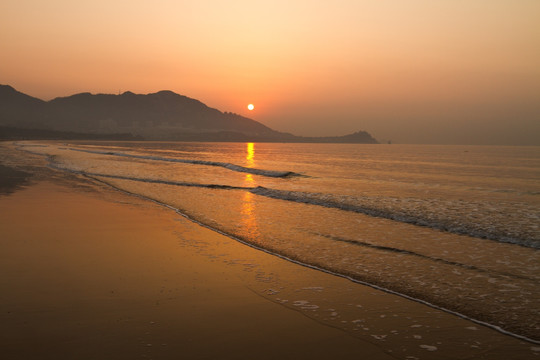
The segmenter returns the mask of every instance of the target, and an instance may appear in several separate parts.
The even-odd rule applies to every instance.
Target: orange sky
[[[20,91],[46,100],[79,92],[112,93],[129,90],[138,93],[148,93],[166,89],[198,99],[212,107],[249,116],[277,130],[303,135],[340,135],[364,129],[379,139],[397,142],[446,143],[491,143],[540,144],[540,0],[424,0],[244,1],[139,1],[8,0],[0,2],[0,83],[11,85]],[[253,113],[246,109],[247,103],[256,104]]]

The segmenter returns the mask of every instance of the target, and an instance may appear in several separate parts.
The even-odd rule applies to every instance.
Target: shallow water
[[[540,147],[430,146],[317,144],[188,143],[101,143],[95,142],[27,147],[26,150],[50,156],[52,166],[92,177],[123,190],[170,205],[198,222],[260,248],[301,263],[310,265],[449,310],[512,333],[540,340],[540,256],[537,250],[540,246]]]

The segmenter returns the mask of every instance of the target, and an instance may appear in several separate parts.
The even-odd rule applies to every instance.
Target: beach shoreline
[[[2,321],[3,355],[10,359],[49,358],[135,358],[139,357],[176,358],[181,354],[187,358],[241,358],[256,357],[274,358],[284,351],[290,354],[291,358],[318,357],[336,347],[346,349],[341,356],[367,356],[379,359],[389,359],[382,350],[352,337],[341,331],[317,324],[298,313],[289,311],[258,296],[238,283],[233,272],[220,273],[210,265],[205,257],[191,253],[175,254],[174,258],[186,260],[192,264],[180,266],[167,255],[176,250],[174,232],[158,230],[173,227],[180,231],[171,214],[151,206],[151,210],[134,209],[132,205],[110,203],[78,194],[49,182],[40,182],[12,195],[11,199],[1,201],[10,208],[9,227],[5,216],[2,224],[3,242]],[[20,212],[34,219],[30,225]],[[63,224],[55,224],[55,219],[61,219]],[[71,207],[77,202],[77,210]],[[157,241],[147,242],[151,237]]]
[[[337,351],[341,358],[364,356],[376,359],[391,359],[381,348],[355,338],[340,330],[319,324],[297,312],[288,310],[257,295],[239,281],[241,268],[217,266],[207,256],[178,245],[178,234],[194,231],[195,226],[169,210],[117,192],[94,188],[89,182],[73,183],[73,179],[64,178],[64,183],[56,181],[51,171],[41,167],[29,183],[21,170],[3,166],[3,175],[2,181],[11,188],[0,196],[0,205],[2,237],[1,326],[3,356],[12,359],[53,358],[58,359],[191,358],[324,358]],[[213,233],[204,229],[205,234],[197,234],[208,242]],[[9,166],[17,161],[12,156]],[[29,166],[23,161],[20,167]]]
[[[333,357],[348,358],[362,356],[372,359],[403,358],[461,358],[476,351],[472,341],[454,354],[443,354],[446,337],[460,336],[462,326],[483,341],[483,358],[504,359],[510,354],[532,355],[525,350],[536,347],[487,329],[479,329],[469,322],[351,282],[347,280],[294,264],[244,245],[178,216],[175,212],[148,201],[124,194],[79,176],[47,169],[45,159],[24,154],[4,144],[0,146],[6,167],[34,174],[29,180],[25,175],[11,193],[0,195],[0,212],[2,216],[2,292],[2,338],[6,340],[5,353],[11,359],[46,358],[176,358],[180,355],[187,358],[324,358]],[[387,314],[382,312],[382,303],[388,312],[421,320],[403,347],[409,349],[400,354],[390,342],[394,330],[403,332],[397,320],[387,323]],[[369,319],[353,318],[362,306],[385,332],[369,330],[365,324]],[[409,348],[416,339],[415,350]],[[362,329],[370,334],[360,336]]]

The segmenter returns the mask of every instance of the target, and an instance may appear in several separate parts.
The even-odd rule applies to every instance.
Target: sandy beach
[[[293,263],[252,248],[197,224],[160,205],[122,193],[85,178],[48,169],[46,159],[16,150],[13,145],[5,143],[0,146],[1,172],[0,219],[0,339],[3,357],[7,359],[253,359],[325,359],[329,358],[400,359],[458,359],[471,357],[487,359],[524,359],[539,353],[538,345],[531,344],[420,304]],[[391,340],[399,332],[402,340]]]
[[[53,358],[58,359],[210,358],[321,358],[337,353],[341,357],[391,358],[374,345],[362,342],[339,330],[321,325],[301,315],[264,299],[245,286],[240,278],[241,267],[224,266],[205,255],[179,245],[179,234],[189,234],[210,242],[216,235],[205,229],[194,229],[194,225],[153,204],[146,204],[109,193],[104,201],[99,194],[56,185],[49,181],[39,182],[0,200],[2,239],[1,283],[2,303],[2,353],[9,359]]]

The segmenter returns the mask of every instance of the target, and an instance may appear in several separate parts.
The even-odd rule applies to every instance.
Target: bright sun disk
[[[254,105],[252,104],[248,104],[250,105],[247,105],[248,110],[250,110],[250,111],[254,109]]]

